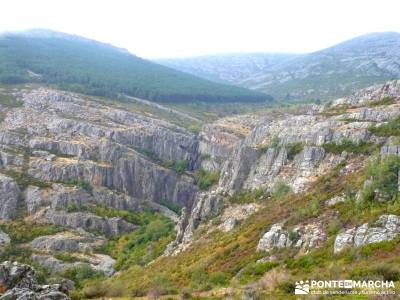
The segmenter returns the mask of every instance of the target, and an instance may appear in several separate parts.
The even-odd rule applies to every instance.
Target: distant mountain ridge
[[[357,89],[373,84],[400,77],[400,34],[395,32],[383,32],[363,35],[323,50],[307,54],[250,54],[200,57],[185,59],[169,59],[157,60],[157,62],[195,75],[210,79],[215,78],[237,85],[268,93],[281,100],[303,100],[330,99],[348,94]]]
[[[227,82],[240,85],[244,81],[254,74],[267,71],[272,67],[288,61],[302,55],[298,54],[272,53],[235,53],[233,54],[209,55],[196,57],[179,59],[160,59],[154,61],[169,67],[215,81]]]
[[[42,29],[34,29],[29,31],[5,33],[0,36],[0,83],[17,83],[36,82],[52,84],[64,89],[99,96],[115,97],[121,93],[158,102],[189,102],[196,101],[215,102],[260,101],[273,100],[270,96],[263,93],[225,84],[217,83],[169,68],[135,56],[124,49],[78,36]]]

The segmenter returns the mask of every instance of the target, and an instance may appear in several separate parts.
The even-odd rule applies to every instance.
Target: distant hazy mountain
[[[164,59],[155,60],[159,63],[172,68],[215,81],[228,82],[232,84],[241,85],[245,81],[257,74],[267,72],[274,66],[300,56],[296,54],[282,54],[252,53],[238,53],[236,54],[211,55],[188,58]]]
[[[400,34],[393,32],[374,33],[361,36],[320,51],[304,55],[276,54],[254,54],[210,56],[186,59],[177,59],[159,60],[158,62],[177,69],[183,71],[210,79],[223,80],[241,86],[265,92],[280,99],[295,100],[320,99],[328,99],[341,96],[359,88],[367,86],[373,83],[381,82],[391,79],[400,77]]]
[[[113,96],[122,93],[155,101],[189,102],[194,101],[209,101],[214,102],[229,101],[260,101],[271,100],[271,97],[263,93],[242,88],[213,82],[157,64],[130,54],[127,50],[77,36],[41,29],[36,29],[17,33],[7,33],[0,35],[0,83],[12,83],[39,82],[57,85],[62,88],[79,92],[103,96]]]

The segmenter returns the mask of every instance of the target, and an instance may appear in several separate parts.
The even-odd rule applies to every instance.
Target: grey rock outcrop
[[[27,210],[29,214],[33,215],[34,214],[42,207],[50,204],[50,201],[46,201],[45,195],[44,197],[40,188],[35,186],[28,186],[25,192],[25,201],[27,206]]]
[[[34,239],[29,245],[34,249],[51,252],[57,251],[74,252],[84,252],[93,251],[94,248],[99,246],[105,242],[104,239],[99,238],[95,238],[89,234],[86,234],[86,236],[80,236],[66,232],[64,233],[59,233],[55,235],[41,236]]]
[[[200,224],[216,216],[221,212],[222,208],[223,201],[222,197],[215,192],[205,192],[199,194],[197,198],[191,213],[186,213],[186,210],[183,210],[181,218],[178,222],[177,227],[177,235],[175,241],[171,242],[168,246],[165,253],[167,255],[174,255],[185,250],[189,246],[193,239],[193,235],[194,231],[198,228]]]
[[[91,213],[85,213],[81,212],[69,213],[62,211],[47,210],[45,217],[49,223],[69,228],[77,229],[81,228],[87,231],[92,232],[103,234],[107,236],[116,236],[133,231],[137,226],[133,224],[129,223],[118,217],[110,218],[102,217],[95,215]]]
[[[308,224],[304,226],[297,226],[290,231],[284,228],[284,223],[278,223],[272,225],[269,231],[265,233],[258,243],[257,250],[260,251],[269,251],[275,248],[284,248],[293,247],[298,248],[304,251],[315,248],[318,248],[327,238],[325,230],[318,224]]]
[[[342,195],[338,195],[340,196],[336,196],[326,201],[326,204],[331,207],[336,205],[336,204],[345,202],[346,200],[346,198]]]
[[[10,245],[11,240],[8,234],[7,234],[0,230],[0,248],[7,246],[9,243]]]
[[[384,241],[392,240],[400,234],[400,217],[395,215],[383,215],[372,225],[366,223],[358,227],[349,229],[337,235],[335,240],[334,247],[334,254],[339,252],[346,248],[353,247],[357,247],[365,245],[372,243],[376,243]]]
[[[3,293],[0,297],[3,300],[68,300],[69,298],[66,294],[67,292],[63,286],[59,284],[47,285],[38,285],[35,276],[35,271],[30,266],[14,262],[7,261],[0,264],[0,286]]]
[[[36,263],[54,272],[59,272],[64,271],[70,269],[83,267],[88,266],[94,270],[104,273],[104,275],[109,276],[114,275],[115,271],[113,267],[116,261],[108,255],[101,254],[79,255],[73,256],[78,260],[74,262],[65,262],[58,259],[51,255],[47,254],[32,254],[32,260]]]
[[[20,190],[16,182],[11,178],[4,175],[0,174],[0,219],[5,221],[9,221],[13,219],[17,216],[18,202],[19,200]]]
[[[373,101],[377,101],[382,99],[386,97],[395,98],[400,98],[400,80],[394,80],[381,84],[377,84],[358,91],[352,95],[348,97],[341,98],[333,102],[333,106],[343,105],[358,106],[362,106],[367,104]]]

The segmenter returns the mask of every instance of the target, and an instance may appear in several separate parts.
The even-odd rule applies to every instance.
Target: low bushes
[[[370,126],[369,131],[374,134],[374,135],[383,137],[394,136],[400,136],[400,116],[396,118],[378,126],[374,125]]]
[[[323,146],[322,146],[327,153],[340,154],[344,151],[349,152],[347,153],[362,154],[367,154],[372,152],[375,148],[374,144],[369,142],[364,141],[354,142],[348,139],[343,139],[343,140],[337,143],[333,142],[323,144]]]
[[[196,180],[197,184],[201,190],[208,190],[208,189],[219,181],[220,172],[218,171],[207,171],[203,169],[201,169],[196,172]]]
[[[51,235],[63,230],[61,228],[53,225],[32,223],[21,220],[9,222],[0,224],[0,229],[7,233],[10,237],[13,243],[25,243],[31,241],[37,237],[45,235]]]
[[[378,158],[370,162],[366,168],[365,177],[368,181],[364,188],[362,192],[362,197],[364,201],[370,201],[375,200],[377,191],[379,193],[379,197],[385,198],[387,200],[397,197],[398,193],[398,176],[400,168],[400,158],[394,155],[390,155],[384,158]]]

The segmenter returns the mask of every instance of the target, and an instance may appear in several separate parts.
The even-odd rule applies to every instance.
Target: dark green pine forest
[[[110,45],[79,37],[45,30],[32,30],[27,32],[17,33],[8,33],[0,36],[0,83],[7,84],[16,84],[34,82],[56,85],[58,88],[96,96],[115,97],[120,94],[124,94],[159,102],[191,102],[195,101],[210,102],[234,102],[243,101],[254,102],[271,101],[272,97],[262,93],[228,85],[216,83],[159,65],[131,54],[127,51]]]

